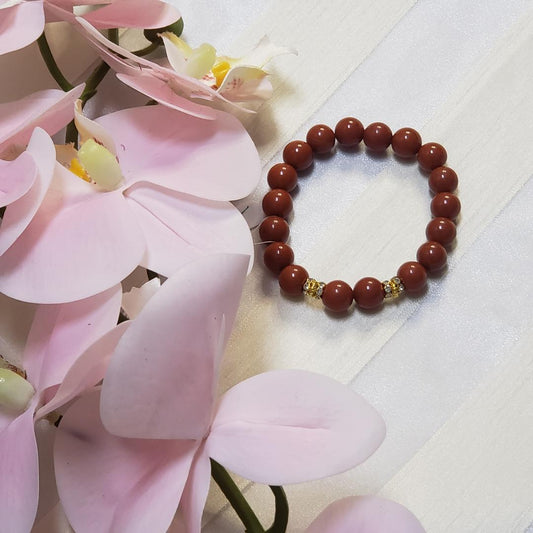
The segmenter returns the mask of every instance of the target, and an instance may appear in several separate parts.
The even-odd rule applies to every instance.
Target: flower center
[[[23,412],[27,407],[35,392],[34,388],[29,382],[16,372],[8,368],[0,368],[0,407],[4,407],[10,410],[18,412]]]

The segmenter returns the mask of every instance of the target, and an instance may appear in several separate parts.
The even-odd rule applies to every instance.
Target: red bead
[[[275,189],[268,192],[264,197],[262,203],[262,207],[265,214],[279,216],[286,218],[291,213],[293,206],[292,198],[288,192],[282,189]]]
[[[347,117],[340,120],[335,127],[335,136],[340,144],[346,147],[355,146],[359,144],[363,138],[364,132],[364,128],[362,124],[358,119],[351,117]]]
[[[298,295],[302,293],[304,285],[309,276],[305,268],[301,267],[302,266],[291,264],[293,265],[286,266],[281,272],[278,279],[281,289],[289,295]]]
[[[279,274],[283,269],[294,261],[294,253],[290,246],[282,242],[275,242],[266,247],[264,254],[264,264],[269,270],[275,274]]]
[[[444,165],[447,159],[447,153],[444,147],[440,144],[431,142],[422,145],[417,155],[418,161],[421,168],[427,171],[431,171],[437,167]]]
[[[283,189],[291,192],[297,185],[297,173],[294,167],[285,163],[277,163],[268,171],[267,179],[269,186],[273,189]]]
[[[450,193],[438,193],[433,199],[431,203],[431,212],[436,217],[444,217],[454,220],[459,214],[461,209],[461,205],[458,197]]]
[[[340,280],[336,280],[326,284],[323,290],[322,296],[322,300],[326,308],[334,312],[344,312],[349,308],[353,300],[353,292],[351,287],[345,282]]]
[[[367,126],[364,131],[363,141],[368,148],[372,150],[381,151],[386,150],[391,143],[392,139],[392,131],[385,123],[376,122]]]
[[[421,136],[417,131],[411,128],[401,128],[393,135],[391,143],[393,151],[400,157],[414,157],[418,152],[422,144]]]
[[[400,278],[406,291],[412,293],[418,293],[426,287],[427,279],[427,273],[425,268],[418,262],[411,261],[405,263],[400,266],[397,272],[398,277]]]
[[[259,234],[262,241],[269,241],[286,242],[290,234],[289,226],[283,218],[275,216],[269,216],[263,220],[259,228]]]
[[[439,166],[431,171],[428,181],[429,187],[433,193],[448,192],[453,192],[457,189],[458,183],[458,178],[456,172],[449,167]]]
[[[353,291],[353,295],[357,305],[363,309],[374,309],[378,307],[382,304],[384,297],[384,291],[381,282],[375,278],[369,277],[365,277],[358,281],[354,287]]]
[[[313,154],[311,146],[307,143],[302,141],[296,140],[286,145],[283,151],[283,160],[294,167],[298,171],[304,170],[312,164],[313,160]]]
[[[434,241],[439,243],[446,247],[450,245],[454,240],[456,236],[456,227],[452,220],[442,217],[438,217],[430,221],[426,228],[426,236],[429,241]]]
[[[417,252],[417,261],[421,264],[430,272],[437,272],[444,268],[447,262],[447,253],[444,247],[440,243],[433,241],[429,241],[420,246]]]
[[[335,143],[335,135],[332,129],[323,124],[319,124],[312,127],[307,134],[306,140],[314,152],[321,154],[330,152]]]

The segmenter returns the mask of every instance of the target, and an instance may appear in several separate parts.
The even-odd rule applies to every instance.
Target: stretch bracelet
[[[280,286],[284,292],[290,295],[304,294],[314,298],[321,298],[326,308],[334,312],[343,312],[349,309],[354,300],[360,309],[377,309],[386,300],[393,299],[405,293],[420,293],[426,286],[428,273],[437,273],[443,270],[447,262],[447,249],[456,237],[455,220],[459,214],[461,207],[458,197],[453,194],[458,184],[457,174],[451,168],[444,166],[447,158],[446,150],[440,144],[432,142],[423,144],[419,133],[412,128],[401,128],[394,134],[385,123],[375,122],[364,128],[360,121],[350,116],[339,121],[334,130],[321,123],[312,127],[305,138],[307,142],[296,140],[287,144],[283,151],[283,163],[276,164],[269,170],[267,179],[271,189],[263,198],[262,207],[266,217],[258,228],[261,241],[269,243],[264,252],[264,263],[269,270],[278,276]],[[310,278],[305,268],[294,263],[294,252],[286,242],[289,237],[289,226],[286,219],[293,210],[293,202],[290,193],[297,185],[299,172],[306,170],[312,165],[314,154],[328,154],[337,142],[344,147],[356,147],[362,141],[371,151],[385,151],[391,145],[394,153],[399,157],[417,159],[421,170],[429,174],[429,187],[434,196],[431,202],[431,211],[433,218],[426,227],[427,241],[418,248],[415,261],[406,262],[399,267],[396,276],[384,281],[371,277],[361,278],[353,288],[345,281],[337,280],[326,283]]]

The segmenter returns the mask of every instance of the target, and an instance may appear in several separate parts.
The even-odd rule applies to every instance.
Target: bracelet
[[[453,194],[458,184],[457,174],[451,168],[444,166],[447,158],[446,150],[440,144],[432,142],[423,144],[419,133],[412,128],[402,128],[393,135],[391,130],[386,124],[375,122],[364,128],[360,121],[351,116],[339,121],[334,130],[323,124],[314,125],[307,134],[306,142],[295,140],[286,145],[283,151],[283,163],[276,164],[269,170],[267,178],[271,189],[263,198],[262,205],[266,217],[259,226],[259,234],[262,241],[269,244],[264,251],[264,263],[269,270],[279,276],[279,284],[283,291],[290,295],[304,294],[316,298],[321,298],[326,308],[334,312],[346,312],[354,300],[359,308],[368,310],[380,307],[384,300],[394,299],[404,293],[420,293],[426,286],[428,273],[437,273],[443,270],[447,263],[447,249],[456,238],[456,226],[454,222],[459,214],[461,207],[458,197]],[[429,187],[434,196],[431,202],[431,212],[434,217],[425,228],[428,241],[419,247],[416,256],[418,261],[409,261],[400,266],[395,277],[384,281],[371,277],[361,278],[353,288],[345,281],[337,280],[326,283],[310,278],[305,268],[294,263],[294,252],[286,242],[289,237],[289,226],[286,219],[293,210],[293,203],[290,193],[297,185],[298,173],[309,168],[313,162],[313,154],[327,154],[334,148],[336,140],[342,147],[356,147],[362,140],[369,150],[384,151],[391,145],[394,153],[401,158],[417,158],[421,170],[429,173]]]

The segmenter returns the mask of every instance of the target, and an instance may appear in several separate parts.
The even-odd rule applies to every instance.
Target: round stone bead
[[[374,309],[378,307],[382,304],[384,297],[384,293],[382,285],[378,279],[370,277],[364,277],[355,284],[353,291],[354,300],[356,301],[357,305],[363,309]]]
[[[447,262],[447,253],[444,247],[440,243],[433,241],[428,241],[419,247],[417,254],[417,260],[428,272],[437,272],[444,268]]]
[[[392,137],[392,130],[385,124],[378,121],[367,126],[364,131],[363,141],[368,148],[372,150],[381,151],[386,150],[391,143]]]
[[[436,168],[445,164],[447,157],[447,153],[444,147],[438,143],[430,142],[422,145],[417,154],[418,161],[421,168],[427,171],[431,171]]]
[[[400,278],[406,291],[412,293],[418,293],[426,287],[427,279],[427,273],[425,268],[418,262],[411,261],[405,263],[400,266],[397,272],[398,277]]]
[[[362,124],[358,119],[351,117],[347,117],[340,120],[335,127],[335,136],[337,140],[342,146],[349,147],[358,145],[363,138],[364,132],[364,128]]]
[[[291,264],[285,267],[281,272],[278,279],[281,289],[289,295],[298,295],[302,294],[303,288],[304,285],[309,276],[306,269],[298,265]]]
[[[313,164],[313,154],[311,146],[307,143],[303,141],[295,140],[286,145],[283,151],[283,160],[288,164],[293,166],[298,171],[304,170]]]
[[[320,154],[329,153],[335,145],[335,135],[332,129],[326,125],[322,124],[319,124],[312,127],[307,134],[306,141],[311,147],[313,151]]]
[[[401,128],[393,135],[391,143],[394,153],[399,156],[408,158],[416,156],[422,144],[421,136],[417,131],[412,128]]]
[[[265,214],[269,216],[272,215],[278,216],[286,218],[291,213],[293,206],[292,198],[288,192],[282,189],[273,189],[264,196],[262,203],[262,207]]]
[[[266,247],[264,254],[264,264],[269,270],[275,274],[279,274],[283,269],[294,261],[294,254],[292,248],[283,242],[275,242]]]
[[[269,186],[273,189],[281,189],[291,191],[297,186],[297,173],[294,167],[285,163],[279,163],[271,167],[267,175],[267,179]]]
[[[456,236],[456,226],[451,219],[442,217],[437,217],[429,222],[426,228],[426,236],[429,241],[434,241],[439,243],[446,247],[450,245],[454,240]]]
[[[262,241],[286,242],[289,236],[290,231],[288,223],[283,218],[276,216],[269,216],[263,220],[259,228],[259,235]]]
[[[322,293],[322,299],[326,308],[334,312],[344,312],[349,308],[353,300],[353,292],[351,287],[345,282],[340,280],[336,280],[326,284]]]
[[[431,212],[436,217],[444,217],[454,220],[459,214],[461,209],[461,205],[458,197],[450,193],[438,193],[431,202]]]
[[[439,166],[431,171],[428,181],[430,190],[435,194],[442,192],[453,192],[457,189],[458,183],[458,178],[456,172],[449,167]]]

